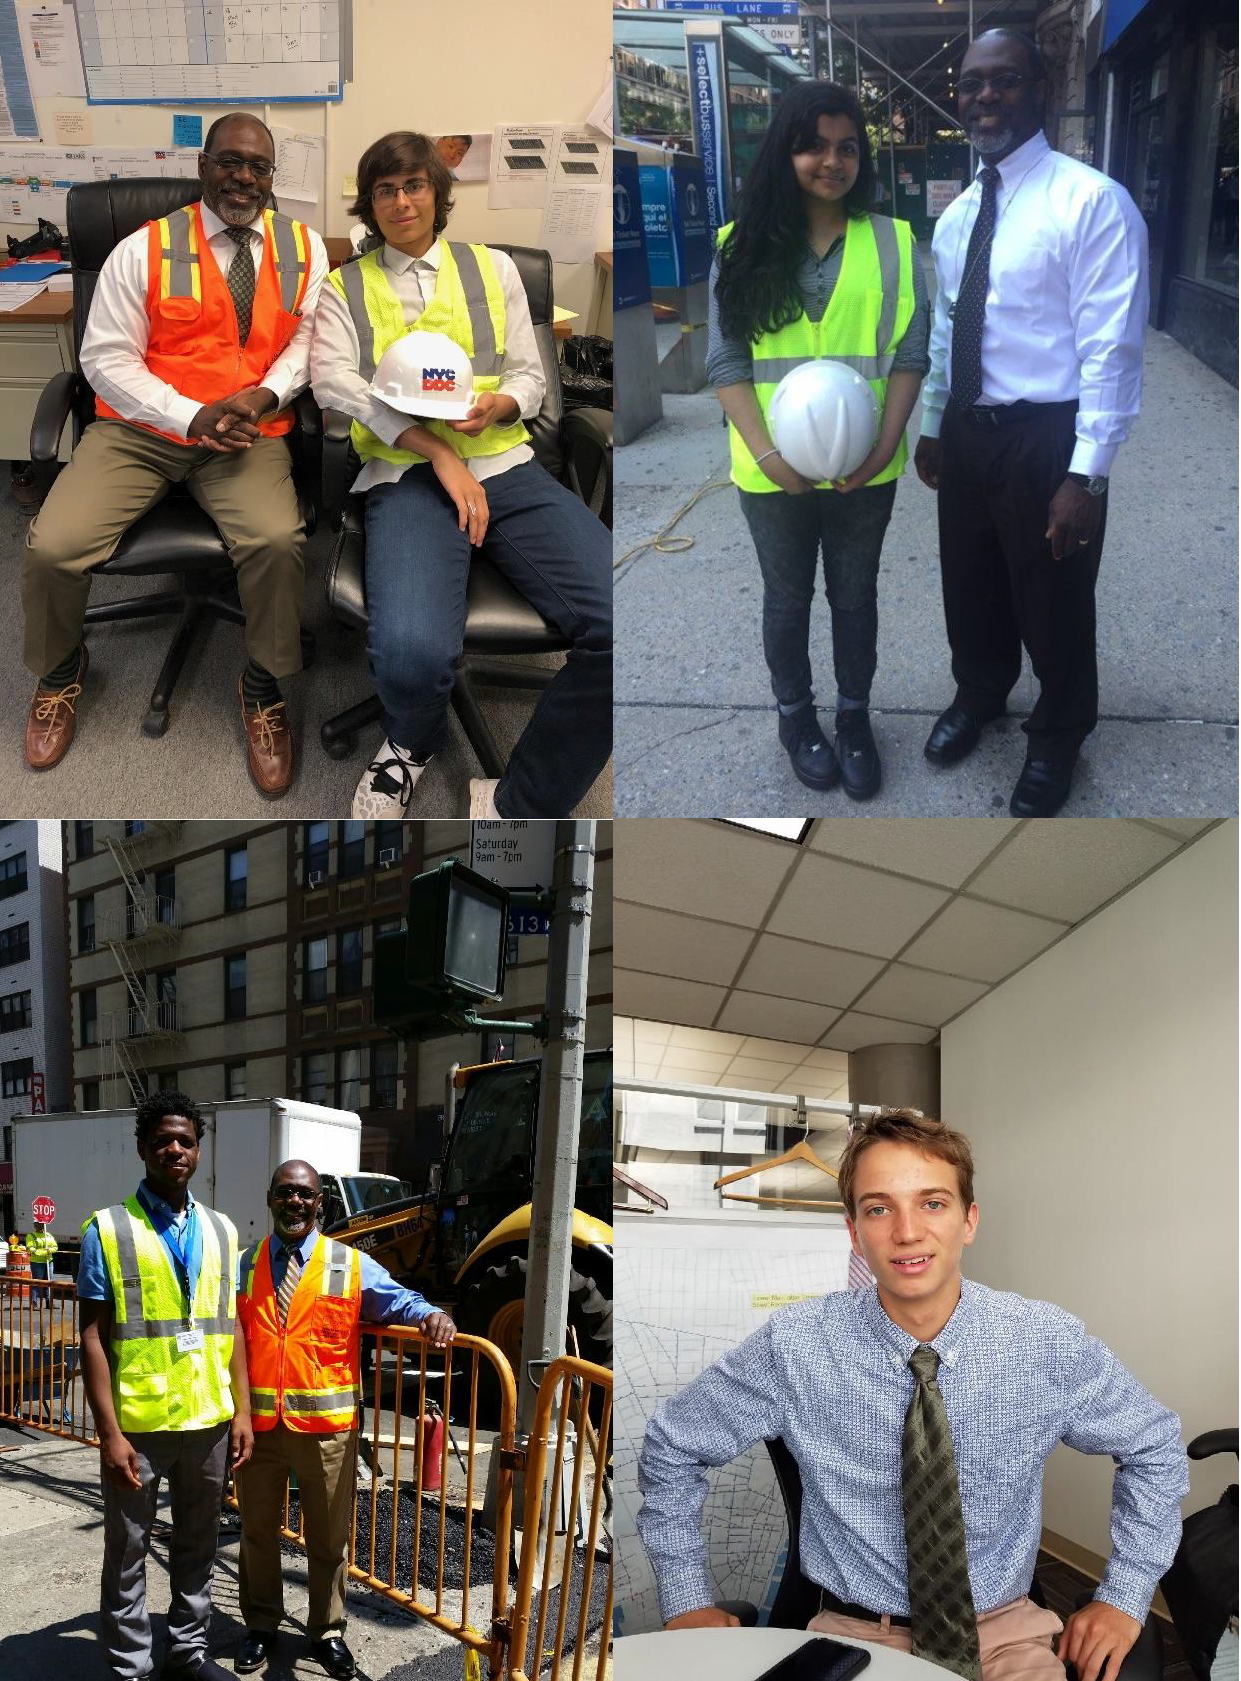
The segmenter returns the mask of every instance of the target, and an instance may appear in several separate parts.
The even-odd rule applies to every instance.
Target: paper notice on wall
[[[455,181],[464,182],[489,180],[491,171],[492,134],[488,133],[452,133],[440,135],[435,138],[436,151]]]
[[[279,201],[290,199],[309,205],[317,205],[322,198],[324,183],[324,136],[274,125],[272,131],[276,152],[276,170],[274,180],[274,190]]]
[[[501,125],[495,129],[492,151],[492,166],[488,197],[488,208],[537,208],[546,203],[559,130],[558,125],[517,126]]]
[[[36,224],[40,217],[55,223],[64,231],[66,223],[66,201],[69,188],[74,183],[94,179],[92,152],[42,148],[0,152],[0,221]]]
[[[552,188],[611,185],[611,147],[596,133],[586,128],[564,128],[558,130],[551,180]]]
[[[71,5],[31,4],[24,0],[17,9],[18,26],[30,89],[34,97],[55,96],[85,97],[85,82],[74,9]]]
[[[603,193],[602,187],[578,187],[554,188],[549,194],[540,229],[540,244],[548,251],[555,262],[577,263],[590,261],[601,243],[596,230]]]
[[[53,126],[55,139],[59,145],[72,148],[81,148],[88,145],[92,137],[91,119],[89,109],[76,111],[58,111],[53,114]]]

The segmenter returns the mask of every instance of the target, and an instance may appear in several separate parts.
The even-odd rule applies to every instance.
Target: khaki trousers
[[[278,678],[301,670],[300,632],[305,534],[293,484],[288,446],[283,437],[260,437],[245,452],[221,453],[178,443],[118,420],[102,418],[91,423],[28,530],[21,587],[25,619],[24,661],[40,677],[65,659],[80,641],[90,585],[89,570],[111,556],[124,532],[176,484],[182,484],[220,529],[236,573],[240,600],[246,615],[245,646],[254,660]]]
[[[977,1620],[983,1681],[1065,1681],[1065,1666],[1054,1654],[1054,1641],[1064,1626],[1057,1614],[1037,1606],[1025,1597],[981,1615]],[[886,1617],[877,1623],[822,1611],[809,1622],[809,1631],[829,1635],[838,1634],[906,1652],[912,1651],[911,1629],[892,1625]]]
[[[281,1421],[273,1430],[256,1431],[252,1459],[237,1473],[236,1484],[242,1522],[239,1575],[239,1605],[247,1630],[274,1633],[283,1618],[283,1578],[279,1530],[290,1469],[296,1472],[309,1568],[308,1634],[313,1641],[344,1634],[348,1547],[356,1469],[357,1430],[320,1434],[289,1430]]]

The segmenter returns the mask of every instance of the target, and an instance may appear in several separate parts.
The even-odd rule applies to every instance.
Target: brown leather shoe
[[[247,739],[247,756],[249,773],[256,788],[264,798],[273,799],[283,796],[291,786],[293,771],[293,747],[283,700],[264,707],[249,708],[244,698],[243,681],[239,676],[238,686],[243,721]]]
[[[27,764],[38,771],[53,767],[63,758],[73,741],[76,724],[75,705],[82,692],[82,686],[88,663],[87,647],[83,642],[79,649],[79,663],[75,679],[60,690],[53,691],[37,688],[31,702],[26,725],[25,752]]]

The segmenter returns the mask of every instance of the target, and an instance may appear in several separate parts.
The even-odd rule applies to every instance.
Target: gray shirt
[[[716,292],[718,253],[712,264],[709,291],[707,374],[714,388],[752,380],[751,345],[742,338],[726,337],[721,330]],[[797,276],[797,284],[807,315],[815,324],[822,319],[840,274],[846,238],[842,234],[821,259],[807,243]],[[928,350],[930,317],[926,278],[915,248],[912,269],[914,311],[907,329],[894,351],[893,372],[912,371],[925,378],[930,366]]]

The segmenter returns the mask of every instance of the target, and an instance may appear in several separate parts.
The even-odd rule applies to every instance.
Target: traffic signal
[[[374,1020],[404,1039],[421,1040],[450,1035],[482,1024],[474,1011],[480,1001],[499,998],[504,989],[509,902],[507,891],[453,859],[411,881],[406,929],[376,938],[374,957]]]

